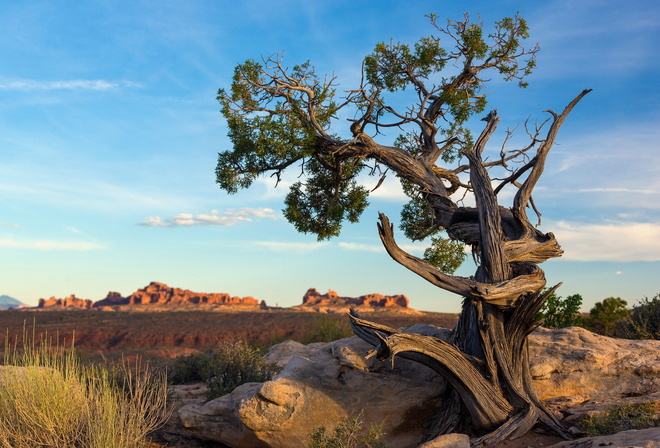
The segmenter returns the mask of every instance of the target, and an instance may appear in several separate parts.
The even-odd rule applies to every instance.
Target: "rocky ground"
[[[267,355],[267,360],[286,366],[276,378],[266,383],[241,386],[230,394],[207,403],[200,401],[181,407],[178,414],[183,426],[194,434],[234,446],[253,446],[259,442],[274,447],[304,446],[307,436],[319,422],[332,422],[364,411],[365,425],[381,422],[390,447],[413,447],[426,431],[421,416],[433,415],[446,387],[435,372],[414,362],[398,358],[394,367],[390,363],[364,357],[371,347],[355,337],[331,343],[303,345],[295,342],[287,342],[272,348]],[[530,364],[535,387],[540,398],[570,432],[577,437],[582,437],[581,419],[621,403],[660,403],[660,341],[637,341],[607,338],[577,327],[558,330],[537,329],[530,337]],[[561,446],[563,448],[585,448],[593,446],[630,447],[652,447],[660,445],[660,427],[652,430],[626,432],[588,441],[580,439]],[[562,440],[533,432],[520,439],[496,445],[502,447],[551,446]],[[446,339],[448,331],[416,324],[411,331]],[[425,447],[467,446],[467,437],[462,445],[433,444]]]
[[[0,311],[0,325],[6,329],[0,335],[0,350],[7,334],[12,340],[34,326],[36,334],[45,333],[70,341],[75,336],[76,346],[89,355],[108,359],[139,356],[149,359],[168,358],[214,347],[219,339],[240,338],[265,345],[289,339],[301,340],[314,320],[320,318],[318,313],[279,310],[246,312],[212,312],[189,309],[157,312],[121,311],[108,312],[88,310],[50,311]],[[541,328],[530,343],[534,377],[539,381],[537,389],[567,422],[576,422],[583,416],[613,404],[629,401],[653,399],[659,401],[660,356],[643,352],[643,342],[629,341],[622,345],[618,341],[592,334],[581,329],[549,333]],[[153,435],[153,448],[226,448],[222,443],[202,440],[191,435],[182,428],[177,411],[183,406],[203,403],[205,390],[199,383],[173,387],[172,393],[172,415],[167,424]],[[425,323],[447,328],[452,328],[457,318],[454,314],[424,313],[417,315],[398,315],[386,312],[370,314],[369,319],[394,327],[407,327],[414,323]],[[548,447],[563,441],[554,436],[531,431],[522,438],[493,445],[497,448]],[[574,441],[562,448],[582,448],[600,446],[660,446],[660,440],[636,445],[631,441],[606,440]],[[583,374],[585,361],[605,372],[599,378],[586,378]],[[573,347],[573,356],[561,355],[561,347]],[[627,384],[622,379],[625,372],[633,381]],[[592,397],[594,389],[602,390],[603,394]],[[655,363],[641,362],[650,357],[656,359]],[[626,389],[637,388],[634,393],[624,393]],[[561,389],[561,397],[552,395]],[[573,389],[565,389],[567,384],[572,385]],[[636,358],[634,353],[645,353]]]

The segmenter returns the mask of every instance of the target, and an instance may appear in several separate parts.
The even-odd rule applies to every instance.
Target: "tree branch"
[[[545,140],[541,144],[538,149],[535,157],[536,161],[529,175],[515,196],[512,211],[521,222],[528,222],[527,216],[525,210],[530,199],[533,189],[544,171],[545,163],[548,154],[554,143],[558,131],[569,114],[579,101],[591,91],[591,89],[585,89],[574,99],[568,104],[562,113],[558,115],[551,111],[547,111],[552,114],[554,118]]]

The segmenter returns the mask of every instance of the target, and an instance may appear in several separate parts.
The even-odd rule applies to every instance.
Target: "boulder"
[[[206,403],[193,404],[179,408],[179,416],[184,427],[199,438],[217,441],[233,447],[244,446],[282,448],[306,447],[309,441],[308,434],[318,426],[332,427],[340,420],[364,411],[365,426],[383,422],[389,448],[417,447],[426,430],[423,426],[439,409],[445,383],[435,372],[417,363],[397,358],[393,365],[365,356],[372,348],[356,336],[331,343],[319,343],[306,346],[290,341],[274,346],[268,354],[268,360],[286,366],[272,382],[244,384],[230,394]],[[593,334],[581,328],[550,330],[540,328],[529,338],[531,367],[540,396],[552,403],[576,405],[589,400],[612,399],[657,391],[660,384],[660,341],[641,341],[619,340]],[[407,330],[447,339],[449,331],[424,325],[416,325]],[[577,393],[577,400],[570,399]]]
[[[308,435],[318,426],[332,427],[341,420],[364,412],[364,426],[382,423],[389,447],[415,446],[427,430],[423,426],[429,416],[438,411],[445,382],[428,368],[403,359],[397,359],[393,369],[391,364],[363,357],[372,347],[355,337],[326,344],[314,344],[312,349],[297,343],[287,342],[273,348],[267,360],[286,364],[283,370],[274,380],[264,383],[250,383],[241,386],[228,395],[201,405],[192,404],[179,409],[179,416],[184,427],[194,435],[203,439],[214,440],[233,447],[278,447],[285,448],[306,447],[310,441]]]
[[[650,340],[631,340],[611,338],[593,333],[579,327],[551,330],[540,327],[529,338],[531,372],[535,382],[537,393],[542,400],[554,400],[569,399],[576,402],[591,400],[608,399],[613,396],[645,395],[660,390],[660,341]]]

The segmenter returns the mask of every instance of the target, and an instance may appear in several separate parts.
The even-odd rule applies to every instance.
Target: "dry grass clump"
[[[179,357],[169,363],[167,367],[169,381],[173,384],[181,384],[193,381],[204,381],[208,387],[207,399],[211,400],[229,393],[242,384],[250,382],[263,382],[271,380],[281,370],[278,366],[266,362],[260,350],[242,340],[220,341],[215,350]]]
[[[308,448],[387,448],[386,443],[380,439],[384,436],[383,429],[384,422],[377,424],[372,424],[368,429],[364,429],[364,411],[361,411],[358,415],[346,418],[338,422],[332,431],[328,431],[324,425],[316,428],[309,434],[310,440]]]
[[[34,344],[34,336],[28,337],[24,334],[23,345],[5,346],[4,367],[0,367],[0,448],[105,448],[109,447],[140,448],[148,446],[146,436],[165,422],[169,416],[166,410],[167,386],[165,375],[152,373],[147,368],[136,374],[124,363],[112,370],[100,365],[82,365],[72,346],[67,348],[52,344],[52,340],[45,336],[40,344]]]
[[[595,415],[586,417],[581,423],[585,433],[589,436],[594,436],[615,434],[619,432],[634,429],[642,429],[660,426],[660,402],[645,402],[647,403],[633,404],[625,403],[608,409]]]
[[[329,342],[353,336],[354,333],[346,316],[321,314],[315,317],[306,330],[302,343],[306,344],[318,342]]]

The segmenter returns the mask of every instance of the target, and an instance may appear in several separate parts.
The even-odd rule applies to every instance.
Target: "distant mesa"
[[[65,298],[39,299],[38,308],[56,310],[62,309],[105,310],[129,309],[146,311],[168,310],[186,308],[194,309],[196,308],[218,310],[252,311],[258,309],[271,309],[267,304],[252,297],[239,297],[224,293],[198,293],[186,289],[174,288],[160,282],[152,282],[147,286],[124,298],[119,292],[109,292],[105,298],[96,302],[71,295]],[[355,297],[343,297],[331,289],[325,294],[321,294],[314,288],[310,288],[303,297],[302,304],[288,309],[295,311],[330,313],[346,313],[352,308],[362,312],[371,312],[386,311],[407,314],[417,314],[421,312],[409,308],[409,299],[403,294],[389,296],[376,293]]]
[[[0,295],[0,310],[7,310],[12,309],[23,308],[27,306],[21,302],[14,298],[7,295]]]
[[[65,298],[61,298],[51,297],[47,299],[41,298],[40,297],[37,308],[48,308],[55,307],[71,309],[88,309],[92,308],[93,304],[92,300],[88,299],[84,299],[78,298],[73,294]]]
[[[303,310],[331,313],[343,312],[347,312],[350,308],[354,308],[359,311],[377,311],[382,310],[395,311],[405,313],[414,313],[418,312],[409,307],[409,299],[403,294],[388,296],[376,293],[355,297],[341,297],[336,291],[330,290],[325,294],[321,294],[314,288],[310,288],[303,297],[303,303],[295,308]]]
[[[147,287],[140,289],[124,299],[118,292],[109,292],[106,298],[94,303],[94,307],[129,305],[145,305],[149,304],[166,305],[191,304],[195,305],[200,304],[233,305],[260,306],[260,302],[252,297],[242,297],[232,296],[226,293],[199,293],[184,289],[170,287],[163,283],[155,282],[151,282]]]

